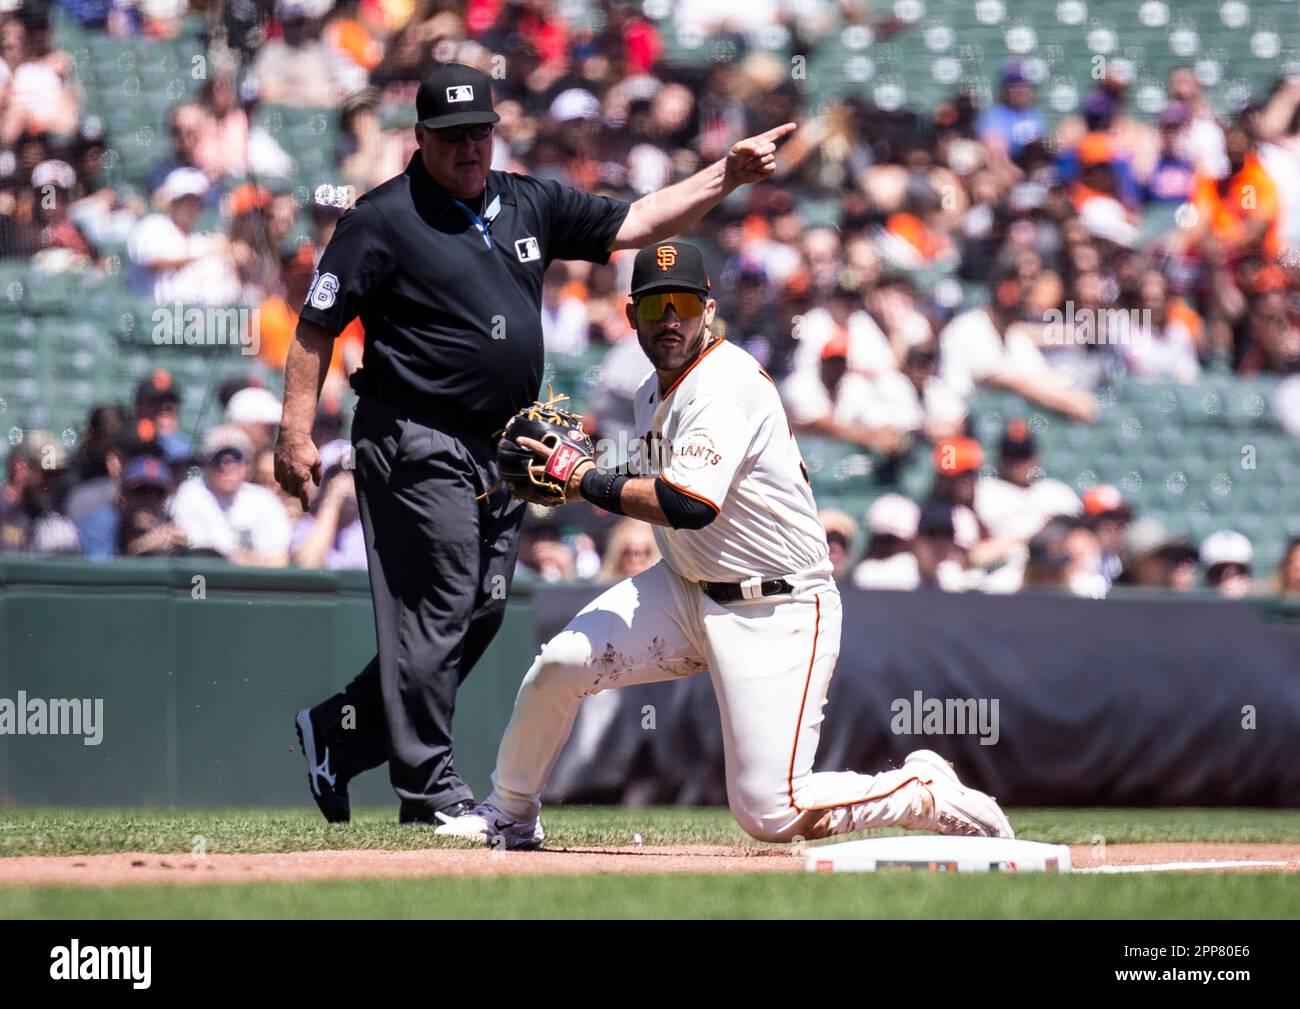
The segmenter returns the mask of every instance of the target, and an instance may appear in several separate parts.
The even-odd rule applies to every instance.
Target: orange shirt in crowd
[[[260,307],[260,321],[258,358],[277,369],[283,369],[298,322],[298,312],[291,308],[283,297],[276,295],[266,299]],[[343,330],[335,340],[330,367],[331,373],[342,379],[347,379],[343,361],[344,347],[354,345],[359,359],[364,340],[364,331],[359,316]]]
[[[322,34],[322,38],[330,48],[345,55],[358,66],[372,71],[382,59],[384,53],[382,45],[371,37],[370,33],[360,21],[350,18],[341,18],[330,23]]]
[[[1240,242],[1245,236],[1245,225],[1252,220],[1263,219],[1270,223],[1262,243],[1263,251],[1268,258],[1277,258],[1283,246],[1279,195],[1275,183],[1264,169],[1255,153],[1246,156],[1241,170],[1229,179],[1225,193],[1220,193],[1216,179],[1199,173],[1193,183],[1192,201],[1203,220],[1208,220],[1212,231],[1217,238],[1226,243]]]

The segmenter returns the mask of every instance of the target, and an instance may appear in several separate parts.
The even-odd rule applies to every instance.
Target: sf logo
[[[656,262],[661,271],[666,271],[675,265],[677,253],[675,246],[667,245],[659,247],[656,251]]]

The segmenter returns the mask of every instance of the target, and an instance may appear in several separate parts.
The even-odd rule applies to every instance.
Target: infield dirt
[[[788,847],[759,848],[715,845],[674,846],[579,847],[520,852],[461,849],[303,851],[283,853],[212,854],[205,857],[135,853],[76,856],[24,856],[0,858],[0,886],[57,885],[187,884],[341,879],[665,873],[798,872],[804,860]],[[1254,843],[1150,843],[1106,845],[1103,853],[1089,845],[1071,847],[1074,867],[1153,865],[1174,862],[1250,861],[1262,864],[1244,871],[1300,872],[1300,844]]]

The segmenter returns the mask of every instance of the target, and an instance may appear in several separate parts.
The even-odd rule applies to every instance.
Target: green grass
[[[445,878],[437,879],[222,885],[169,885],[80,889],[71,887],[0,889],[0,918],[788,918],[1293,918],[1300,915],[1300,886],[1263,874],[1199,876],[1173,873],[1115,876],[863,874],[848,875],[741,873],[728,875]]]
[[[1168,873],[1114,876],[861,874],[847,875],[740,873],[679,876],[635,875],[531,876],[111,887],[0,887],[0,919],[37,918],[521,917],[776,918],[840,917],[923,918],[1300,918],[1300,877],[1268,874],[1212,874]],[[350,825],[325,825],[312,810],[83,810],[20,808],[0,812],[0,856],[93,854],[129,851],[188,854],[200,846],[208,854],[337,849],[414,849],[445,846],[426,829],[398,827],[390,810],[361,810]],[[1211,842],[1300,843],[1300,810],[1214,809],[1028,809],[1010,811],[1020,837],[1056,843]],[[699,844],[759,845],[740,832],[725,809],[557,807],[545,811],[549,847],[632,844],[637,833],[646,845]]]
[[[348,825],[328,825],[312,810],[150,810],[14,808],[0,812],[0,857],[31,854],[61,855],[123,852],[187,853],[200,846],[208,853],[286,852],[299,850],[410,849],[444,846],[428,829],[397,826],[392,810],[361,810]],[[1090,844],[1103,837],[1107,844],[1170,841],[1300,842],[1300,810],[1218,809],[1040,809],[1010,810],[1019,837],[1053,843]],[[744,835],[725,809],[549,807],[543,813],[551,847],[631,844],[639,832],[644,844],[723,844],[763,846]]]

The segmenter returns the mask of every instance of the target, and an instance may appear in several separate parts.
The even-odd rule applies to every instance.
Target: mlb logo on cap
[[[493,110],[492,82],[483,72],[463,64],[449,63],[436,66],[420,84],[416,97],[417,122],[426,129],[439,129],[468,125],[497,123],[501,117]]]

